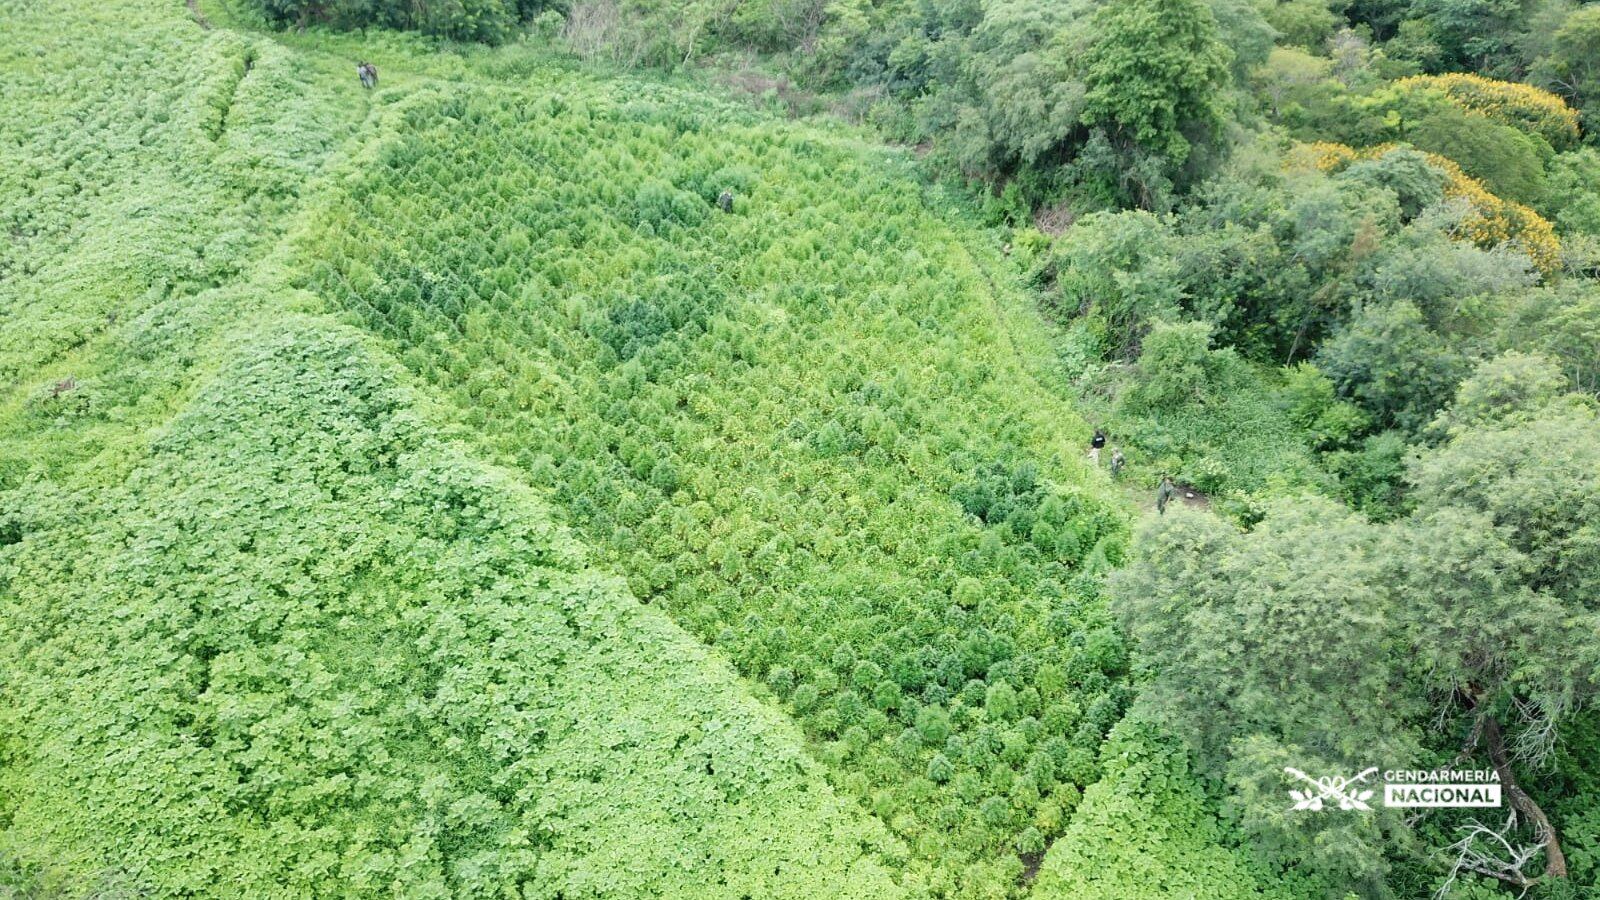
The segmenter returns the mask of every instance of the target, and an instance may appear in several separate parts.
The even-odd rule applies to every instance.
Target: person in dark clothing
[[[717,205],[720,210],[725,213],[732,213],[734,198],[731,190],[723,190],[717,200]]]
[[[1163,473],[1157,493],[1156,504],[1159,515],[1164,515],[1167,506],[1171,498],[1176,495],[1177,489],[1169,477]]]
[[[1107,437],[1103,429],[1095,429],[1091,442],[1089,456],[1092,461],[1097,467],[1099,463],[1100,453],[1106,443]]]

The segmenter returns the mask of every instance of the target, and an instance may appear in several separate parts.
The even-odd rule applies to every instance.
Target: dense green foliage
[[[548,6],[540,0],[444,0],[440,2],[419,3],[406,0],[253,0],[261,13],[274,24],[304,26],[315,23],[348,28],[375,26],[418,30],[424,33],[458,40],[496,43],[506,39],[519,27]]]
[[[888,896],[895,848],[884,832],[822,786],[791,730],[747,696],[733,674],[609,577],[598,574],[525,488],[438,442],[410,410],[412,400],[354,336],[315,319],[234,328],[215,367],[121,479],[28,480],[5,499],[6,683],[3,851],[63,881],[101,871],[156,895],[524,896]]]
[[[4,279],[6,323],[0,331],[0,384],[11,387],[120,322],[133,319],[155,303],[234,279],[264,250],[330,150],[359,120],[359,112],[336,98],[307,96],[303,68],[271,42],[224,32],[196,34],[175,17],[118,19],[118,35],[94,31],[95,19],[74,19],[80,27],[64,28],[57,8],[28,4],[6,9],[6,40],[0,43],[0,66],[4,69],[5,140],[0,141],[0,226],[8,238],[0,244],[0,279]]]
[[[1265,496],[1284,487],[1315,487],[1383,517],[1400,511],[1399,464],[1405,444],[1432,439],[1429,424],[1476,363],[1509,349],[1548,355],[1578,389],[1593,390],[1593,302],[1600,292],[1583,270],[1542,285],[1531,254],[1461,242],[1459,233],[1477,220],[1445,192],[1451,176],[1420,153],[1399,149],[1324,172],[1260,166],[1242,155],[1177,213],[1163,217],[1140,211],[1085,216],[1030,263],[1058,315],[1074,318],[1064,348],[1080,383],[1107,397],[1100,414],[1146,477],[1163,468],[1210,493]]]
[[[1583,114],[1585,127],[1592,132],[1600,129],[1600,7],[1589,4],[1574,7],[1547,36],[1546,52],[1533,61],[1532,74],[1537,82],[1560,94]]]
[[[1306,817],[1284,812],[1277,773],[1284,767],[1356,771],[1379,760],[1477,761],[1481,768],[1499,767],[1508,785],[1516,772],[1545,782],[1542,768],[1564,728],[1600,694],[1599,617],[1591,604],[1600,574],[1600,495],[1592,485],[1600,460],[1594,398],[1570,393],[1558,369],[1539,357],[1510,353],[1480,365],[1434,424],[1448,439],[1411,459],[1406,478],[1418,502],[1412,513],[1382,529],[1324,499],[1304,498],[1276,505],[1246,534],[1209,516],[1172,516],[1139,543],[1142,560],[1115,580],[1125,621],[1159,674],[1143,700],[1193,737],[1205,762],[1224,773],[1242,807],[1243,824],[1271,853],[1336,881],[1423,885],[1430,870],[1421,857],[1402,871],[1386,872],[1416,823],[1386,810],[1369,817]],[[1420,826],[1429,838],[1445,834],[1440,814]],[[1534,812],[1519,808],[1526,829],[1542,840]],[[1550,785],[1525,785],[1536,800]]]
[[[567,84],[558,91],[457,93],[408,112],[404,134],[306,239],[306,284],[391,341],[399,358],[458,405],[461,420],[542,487],[645,600],[658,603],[788,705],[811,737],[838,785],[880,816],[940,873],[935,884],[1003,894],[1020,868],[1016,855],[1059,833],[1082,788],[1096,780],[1097,746],[1126,703],[1123,654],[1086,575],[1120,558],[1119,515],[1083,487],[1076,446],[1087,434],[1018,343],[1040,335],[1005,331],[1004,313],[1029,314],[958,234],[930,214],[929,199],[891,160],[862,158],[850,145],[706,110],[679,93]],[[737,194],[731,215],[711,202],[726,188]]]
[[[1231,53],[1219,40],[1209,8],[1196,0],[1132,0],[1100,7],[1089,23],[1097,39],[1087,47],[1082,61],[1085,92],[1082,120],[1085,125],[1106,128],[1114,140],[1129,142],[1181,167],[1190,157],[1194,140],[1215,140],[1225,120],[1224,90]],[[1157,195],[1147,185],[1136,198],[1146,208],[1157,203]],[[1138,171],[1138,160],[1126,160],[1120,169]]]
[[[1244,852],[1221,845],[1229,831],[1192,776],[1187,748],[1151,724],[1130,718],[1113,730],[1102,749],[1105,778],[1086,793],[1078,815],[1041,872],[1035,890],[1040,896],[1097,900],[1161,900],[1173,897],[1219,897],[1259,900],[1311,896],[1314,888],[1301,878],[1276,883]]]
[[[1525,790],[1505,834],[1531,849],[1505,883],[1537,900],[1571,900],[1600,879],[1596,473],[1600,471],[1600,203],[1594,6],[1561,1],[911,0],[243,1],[51,0],[0,14],[0,891],[79,896],[1022,897],[1368,898],[1502,895],[1495,881],[1453,868],[1466,815],[1300,816],[1287,811],[1283,767],[1492,765]],[[799,122],[612,67],[696,65],[791,112],[831,109],[856,123]],[[1182,483],[1181,506],[1130,534],[1128,511],[1163,471]],[[1128,463],[1109,481],[1083,455],[1093,424]],[[355,85],[355,59],[381,66],[377,90]],[[871,146],[875,135],[919,145],[917,154]]]

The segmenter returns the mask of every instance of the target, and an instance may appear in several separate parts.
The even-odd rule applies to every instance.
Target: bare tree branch
[[[1456,857],[1448,877],[1434,895],[1434,900],[1444,900],[1459,875],[1466,872],[1493,878],[1521,888],[1519,899],[1539,880],[1539,876],[1528,876],[1523,869],[1545,849],[1544,843],[1517,846],[1509,839],[1518,822],[1516,809],[1511,809],[1505,824],[1497,831],[1475,820],[1460,829],[1466,836],[1446,849]]]
[[[1546,874],[1554,878],[1564,878],[1568,875],[1565,857],[1553,825],[1540,807],[1520,786],[1516,780],[1498,722],[1492,715],[1483,715],[1482,719],[1484,739],[1496,772],[1499,776],[1512,809],[1528,818],[1547,853]]]

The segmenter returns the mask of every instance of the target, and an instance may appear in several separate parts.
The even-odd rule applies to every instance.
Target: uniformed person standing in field
[[[1158,488],[1156,502],[1158,513],[1163,515],[1170,500],[1178,491],[1168,475],[1163,474]]]
[[[1120,473],[1125,464],[1125,458],[1120,449],[1113,448],[1110,460],[1110,473],[1114,480],[1120,476]]]
[[[1098,466],[1100,462],[1100,454],[1106,443],[1107,439],[1107,435],[1103,429],[1096,428],[1092,436],[1089,457],[1094,464]]]
[[[724,189],[717,199],[717,205],[720,210],[725,213],[732,213],[734,198],[731,190]]]

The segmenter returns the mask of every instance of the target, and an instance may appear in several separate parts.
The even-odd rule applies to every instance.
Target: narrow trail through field
[[[186,4],[194,21],[204,30],[210,31],[213,27],[210,21],[200,9],[197,0],[186,0]]]
[[[1022,351],[1015,340],[1010,314],[998,298],[999,288],[990,269],[968,249],[966,253],[969,261],[984,277],[988,288],[987,298],[997,324],[1013,354],[1020,360],[1024,360]],[[1136,518],[1157,514],[1155,498],[1157,485],[1134,484],[1125,476],[1121,479],[1112,479],[1121,489],[1119,493],[1125,500],[1130,514]],[[1211,501],[1208,496],[1190,485],[1178,484],[1179,494],[1173,499],[1186,506],[1202,510],[1210,508]],[[1044,389],[1036,373],[1036,367],[1051,365],[1048,360],[1024,361],[1021,368],[1032,382]],[[1025,871],[1023,885],[1032,878]],[[1099,470],[1103,465],[1091,465],[1087,468]]]

